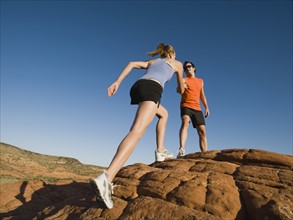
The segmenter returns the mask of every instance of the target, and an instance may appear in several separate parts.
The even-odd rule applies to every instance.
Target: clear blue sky
[[[206,120],[209,149],[214,150],[237,148],[252,148],[292,155],[292,1],[231,1],[67,1],[5,1],[1,0],[1,141],[43,154],[73,157],[84,163],[104,166],[108,166],[120,142],[129,130],[137,107],[130,105],[129,90],[131,86],[145,71],[135,69],[124,81],[115,97],[107,97],[107,88],[116,78],[128,62],[150,59],[145,52],[153,50],[159,42],[173,45],[179,61],[192,60],[198,69],[197,76],[205,81],[205,91],[210,110],[210,117]],[[180,113],[179,108],[180,95],[176,93],[176,77],[166,84],[161,103],[169,110],[169,117],[165,146],[176,155],[179,144]],[[154,162],[155,138],[155,122],[154,120],[125,165],[141,162],[148,164]],[[198,138],[195,130],[190,126],[186,149],[188,153],[199,151]]]

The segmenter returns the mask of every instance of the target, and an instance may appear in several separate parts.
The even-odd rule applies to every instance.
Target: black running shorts
[[[132,105],[137,104],[138,104],[143,101],[151,101],[155,102],[159,107],[161,97],[163,90],[162,86],[159,83],[152,80],[143,79],[139,79],[141,80],[136,81],[133,86],[132,86],[130,91],[131,103]]]
[[[192,109],[190,108],[184,107],[182,108],[181,109],[181,117],[185,115],[188,115],[190,118],[192,122],[194,128],[195,128],[200,125],[205,125],[205,121],[202,111]]]

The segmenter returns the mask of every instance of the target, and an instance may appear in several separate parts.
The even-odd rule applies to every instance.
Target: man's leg
[[[206,126],[204,125],[199,125],[198,127],[197,125],[197,130],[199,138],[199,143],[201,151],[204,152],[208,150],[207,140],[206,131]]]
[[[187,115],[183,115],[181,118],[182,121],[179,134],[180,145],[180,149],[184,151],[185,149],[185,145],[187,140],[189,124],[190,122],[190,117]]]

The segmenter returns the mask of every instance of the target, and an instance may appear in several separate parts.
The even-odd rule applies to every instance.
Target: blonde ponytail
[[[156,49],[156,50],[147,53],[148,55],[153,57],[154,56],[159,54],[161,58],[165,58],[167,57],[169,53],[175,53],[174,48],[170,45],[164,45],[164,43],[159,43]]]

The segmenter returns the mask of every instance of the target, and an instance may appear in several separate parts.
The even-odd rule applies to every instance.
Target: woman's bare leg
[[[151,101],[144,101],[139,104],[134,121],[131,128],[129,132],[122,141],[119,146],[116,153],[111,162],[106,172],[107,172],[108,176],[108,180],[111,182],[127,160],[133,151],[136,145],[141,138],[144,134],[146,129],[154,118],[157,112],[157,104]]]
[[[166,127],[168,119],[168,112],[161,104],[157,110],[157,114],[156,114],[159,119],[156,128],[156,137],[157,149],[159,152],[163,152],[164,150],[164,143]]]

